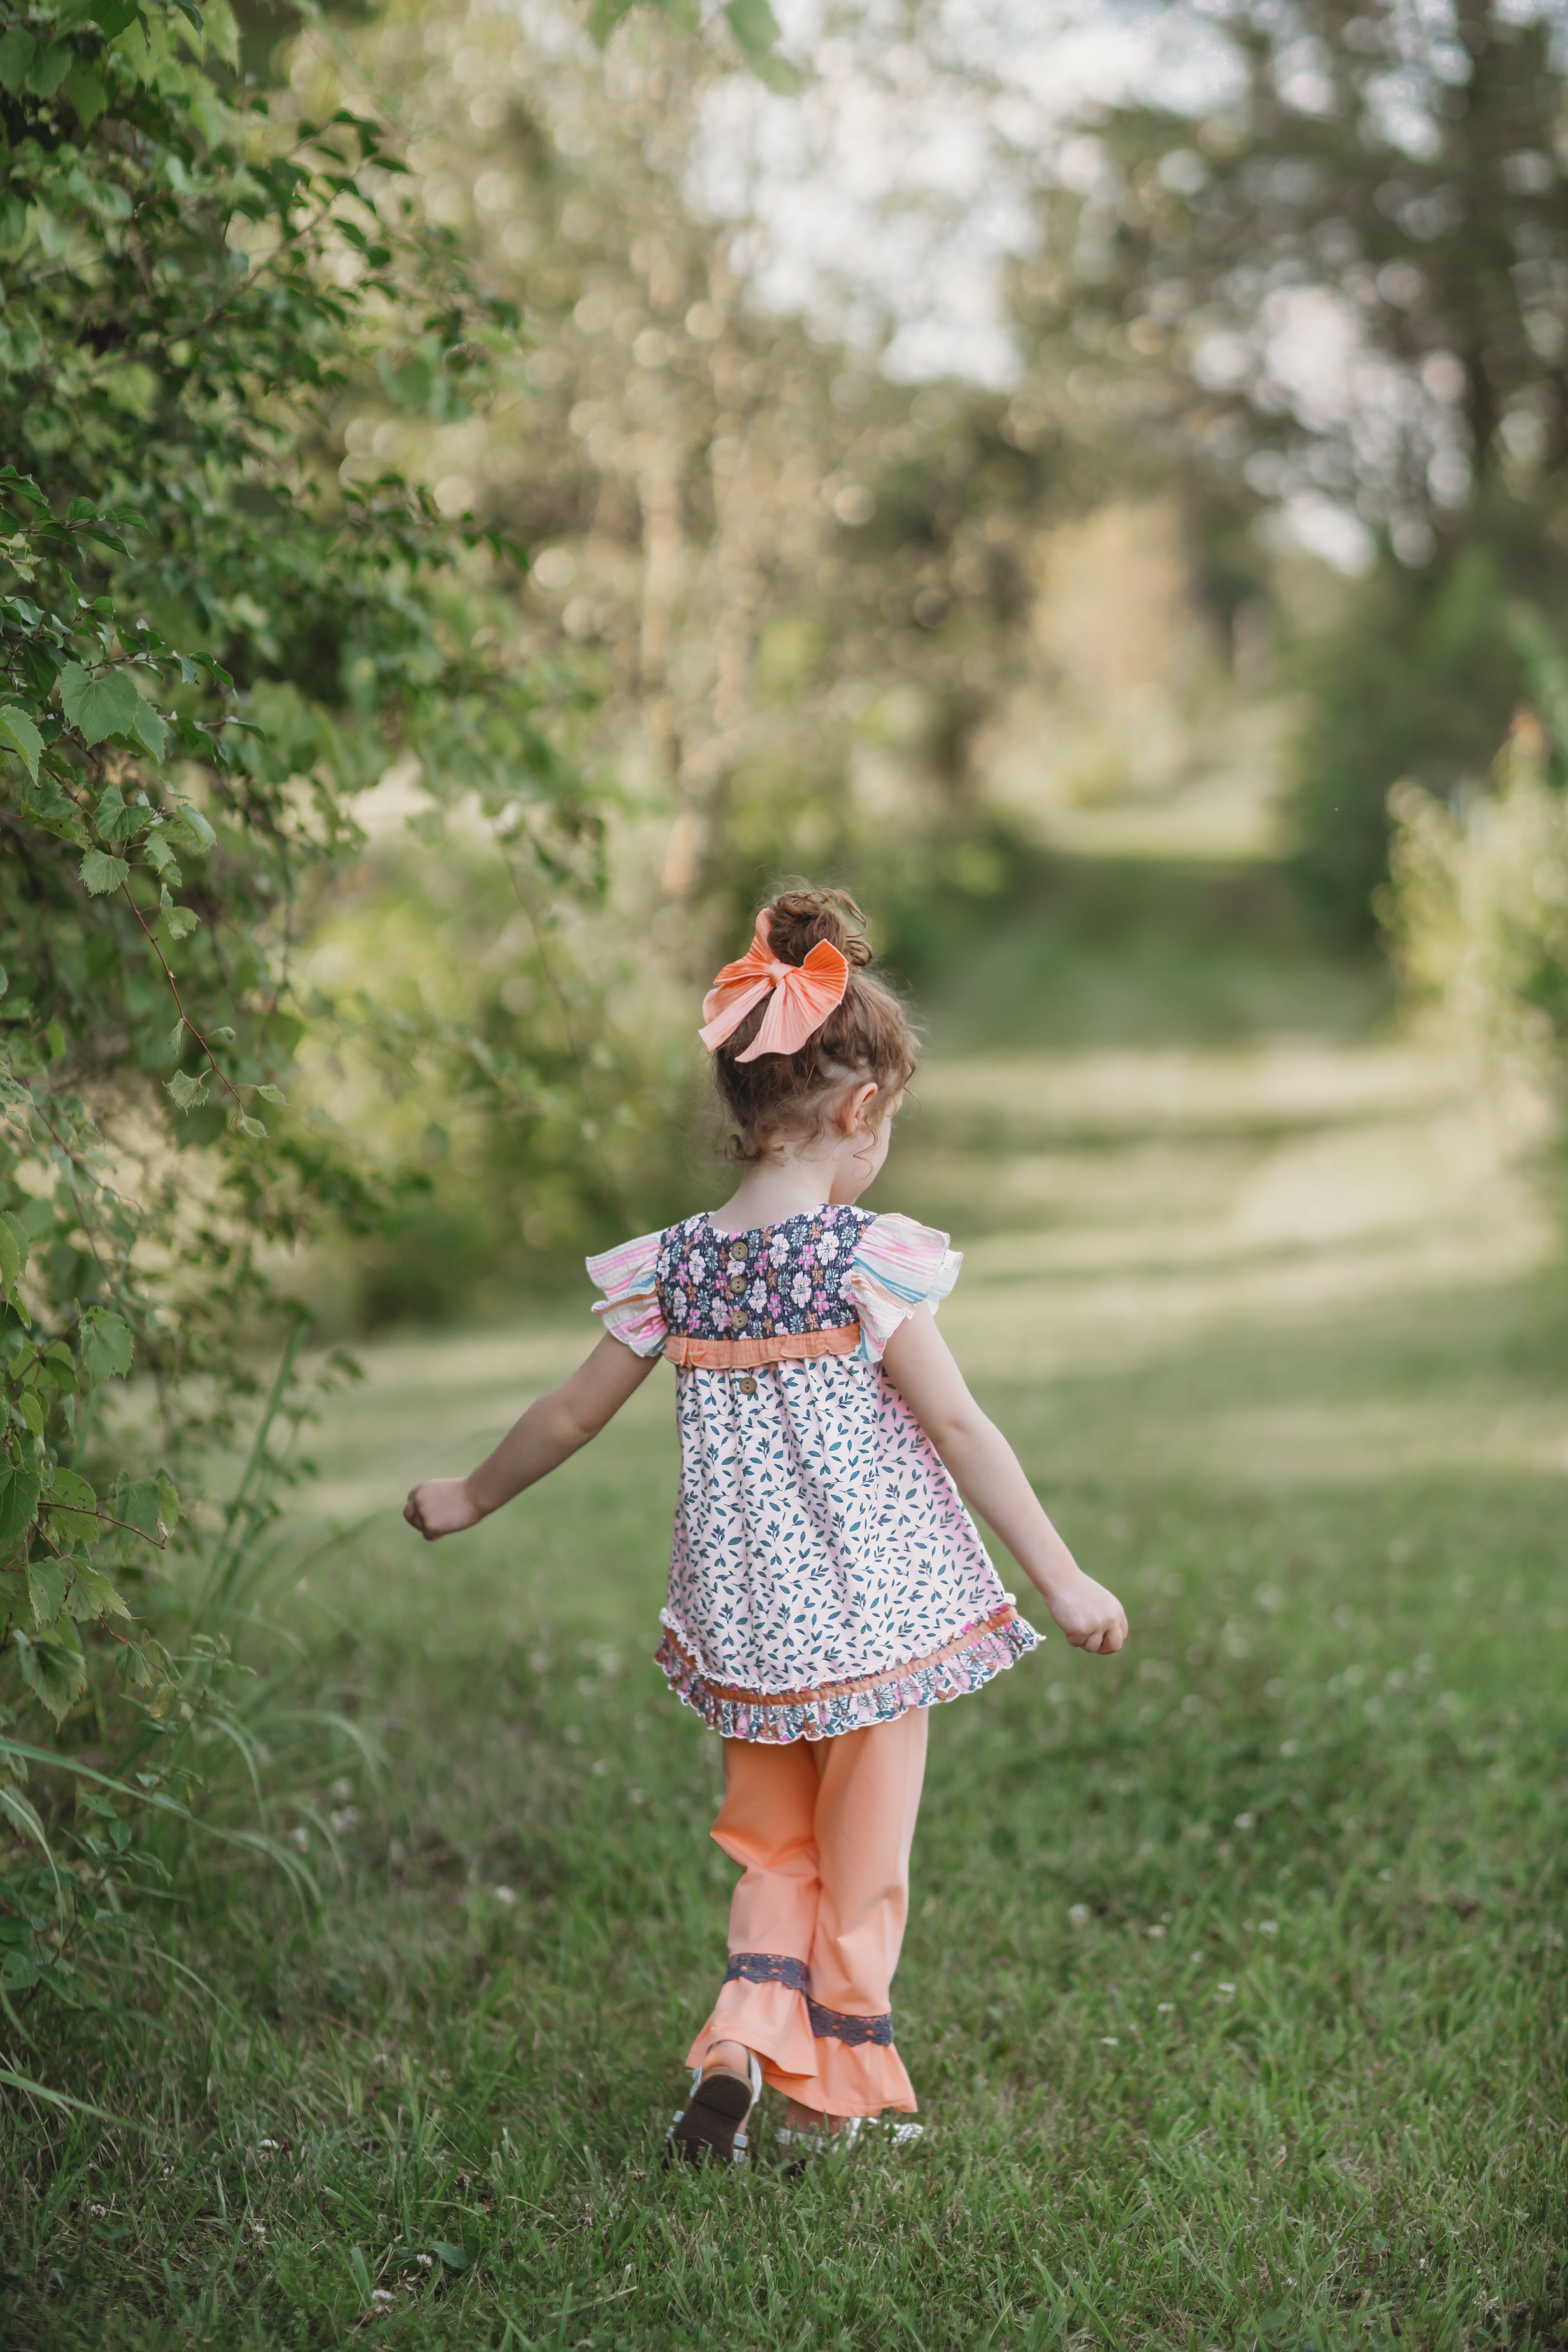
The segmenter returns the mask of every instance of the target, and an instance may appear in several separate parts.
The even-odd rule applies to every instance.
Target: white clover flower
[[[109,2210],[107,2206],[100,2202],[89,2202],[89,2210],[93,2217],[100,2218],[107,2217]]]
[[[333,1811],[329,1816],[331,1829],[334,1836],[342,1836],[358,1825],[361,1817],[358,1809],[350,1803]]]
[[[302,1824],[295,1827],[288,1832],[290,1843],[301,1853],[308,1852],[310,1842],[308,1830]]]
[[[1164,1939],[1167,1931],[1163,1925],[1155,1923],[1148,1927],[1145,1932],[1148,1937],[1154,1940]]]
[[[1281,1742],[1279,1752],[1281,1757],[1289,1759],[1296,1756],[1300,1748],[1299,1740],[1292,1738]]]
[[[1255,1815],[1249,1811],[1242,1811],[1234,1818],[1234,1827],[1244,1832],[1250,1830],[1255,1824]]]
[[[1115,2047],[1119,2045],[1119,2037],[1109,2035],[1101,2036],[1102,2043],[1106,2046]]]
[[[504,1907],[511,1907],[516,1905],[518,1898],[516,1893],[510,1885],[497,1885],[491,1890],[493,1899]]]
[[[1277,1937],[1279,1931],[1279,1923],[1272,1920],[1262,1920],[1258,1926],[1258,1933],[1268,1937]]]
[[[331,1784],[330,1793],[332,1799],[341,1803],[349,1801],[353,1795],[354,1791],[352,1780],[346,1777],[341,1777]]]
[[[384,2309],[391,2305],[395,2300],[392,2291],[383,2288],[375,2288],[371,2291],[370,2299],[372,2305],[379,2309]]]
[[[1176,2005],[1170,2001],[1164,2001],[1157,2004],[1157,2013],[1162,2015],[1173,2013]]]
[[[1070,1906],[1068,1915],[1069,1923],[1074,1929],[1080,1930],[1089,1925],[1090,1917],[1089,1906],[1079,1902]]]
[[[433,2257],[429,2254],[423,2252],[416,2255],[416,2260],[419,2267],[425,2270],[430,2270],[433,2266]]]
[[[1216,1987],[1216,1994],[1218,1998],[1228,2000],[1234,1999],[1237,1993],[1237,1987],[1234,1983],[1221,1982]]]

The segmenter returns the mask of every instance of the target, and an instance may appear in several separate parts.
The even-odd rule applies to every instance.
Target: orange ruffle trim
[[[704,1369],[751,1368],[774,1362],[839,1357],[856,1353],[861,1346],[861,1327],[857,1323],[814,1331],[731,1339],[714,1339],[671,1332],[666,1339],[664,1353],[668,1360],[677,1366]]]
[[[781,1984],[726,1983],[710,2015],[692,2042],[686,2063],[700,2067],[713,2039],[735,2039],[758,2054],[768,2086],[805,2106],[826,2115],[871,2116],[889,2109],[914,2114],[918,2104],[904,2065],[892,2044],[852,2045],[813,2035],[805,1996]]]

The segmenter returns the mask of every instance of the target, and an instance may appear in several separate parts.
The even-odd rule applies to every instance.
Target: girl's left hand
[[[1113,1593],[1080,1571],[1068,1583],[1046,1594],[1052,1616],[1070,1644],[1094,1654],[1108,1654],[1120,1651],[1128,1637],[1129,1628],[1124,1610]]]
[[[405,1507],[404,1518],[429,1541],[470,1528],[484,1516],[471,1496],[466,1479],[427,1479],[410,1492]]]

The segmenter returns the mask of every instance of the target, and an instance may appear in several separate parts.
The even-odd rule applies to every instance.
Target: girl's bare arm
[[[1082,1572],[1045,1512],[1006,1440],[975,1404],[931,1313],[919,1311],[903,1321],[885,1349],[884,1367],[965,1497],[1005,1545],[1041,1593],[1069,1643],[1104,1654],[1120,1650],[1128,1636],[1128,1621],[1117,1597]]]
[[[403,1516],[430,1541],[471,1526],[541,1479],[596,1435],[652,1371],[659,1359],[640,1357],[608,1333],[574,1373],[530,1406],[481,1465],[465,1479],[427,1479],[410,1492]]]

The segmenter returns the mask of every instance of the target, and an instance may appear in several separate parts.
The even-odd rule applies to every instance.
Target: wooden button
[[[757,1382],[754,1377],[748,1373],[741,1378],[738,1384],[741,1392],[748,1396],[753,1396],[757,1391]]]

